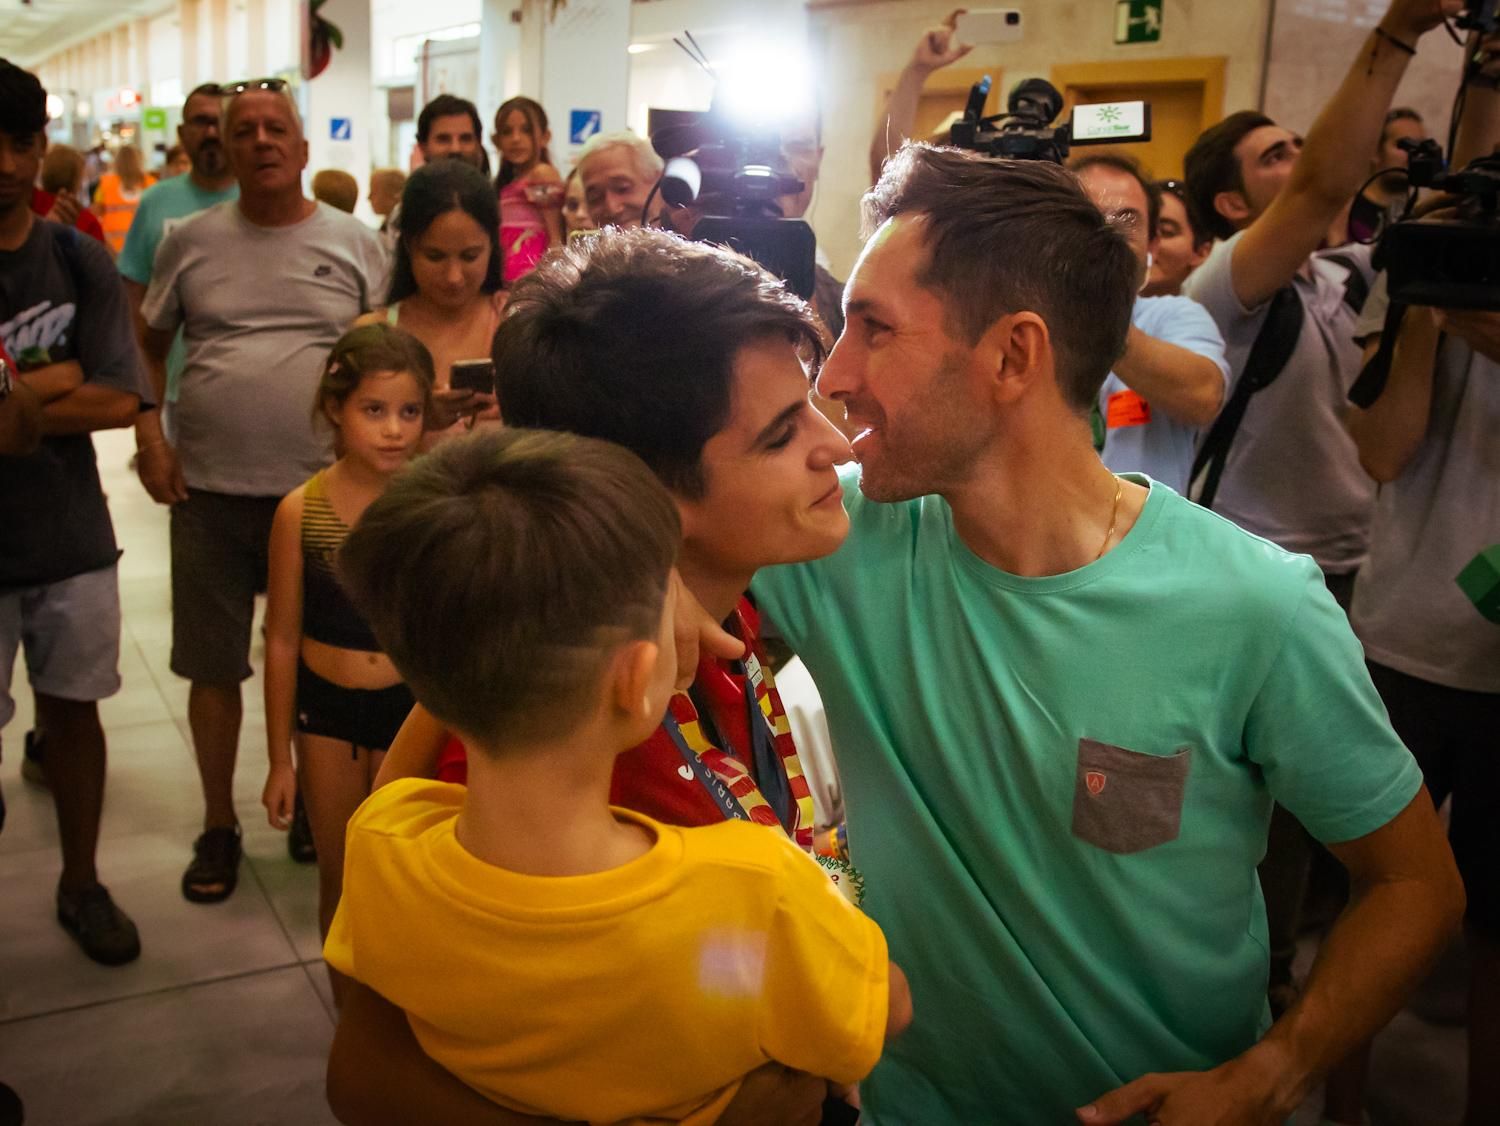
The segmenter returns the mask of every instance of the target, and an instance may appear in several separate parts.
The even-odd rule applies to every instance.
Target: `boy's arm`
[[[39,397],[17,378],[9,395],[0,402],[0,456],[24,456],[36,449],[41,437],[41,403]]]
[[[439,1122],[452,1126],[555,1126],[555,1122],[513,1112],[486,1100],[423,1054],[402,1010],[371,989],[351,979],[347,986],[330,1055],[326,1079],[328,1102],[336,1117],[347,1126],[406,1126],[414,1122]],[[718,1126],[759,1126],[771,1122],[783,1126],[816,1126],[827,1089],[826,1081],[771,1064],[747,1075],[740,1089],[719,1120]]]
[[[375,790],[395,780],[411,777],[431,779],[436,776],[438,759],[449,734],[445,725],[430,714],[421,704],[416,703],[391,744],[378,771],[374,785]]]
[[[1418,307],[1407,310],[1396,343],[1386,386],[1378,399],[1367,410],[1351,406],[1345,420],[1363,468],[1379,484],[1397,480],[1416,453],[1426,433],[1431,405],[1439,331],[1431,309]],[[1379,348],[1379,335],[1368,342],[1363,359],[1367,365]]]

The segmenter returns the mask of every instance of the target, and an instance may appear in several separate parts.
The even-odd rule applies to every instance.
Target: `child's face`
[[[333,420],[339,428],[343,456],[356,459],[379,474],[393,474],[417,453],[423,430],[424,397],[419,382],[408,372],[383,371],[366,374],[356,388],[334,414]]]
[[[541,145],[547,142],[546,136],[539,142],[534,135],[531,122],[525,113],[518,109],[513,109],[500,124],[493,140],[505,161],[516,166],[526,166],[534,161]]]

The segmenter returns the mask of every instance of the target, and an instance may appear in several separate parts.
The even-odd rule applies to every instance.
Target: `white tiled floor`
[[[224,905],[194,906],[182,899],[178,885],[202,813],[186,725],[187,686],[169,673],[170,611],[165,511],[151,504],[126,467],[132,443],[127,432],[96,435],[99,459],[122,547],[123,691],[102,706],[110,753],[110,773],[99,858],[102,877],[141,929],[142,959],[124,968],[104,969],[86,959],[54,922],[52,900],[58,865],[51,798],[19,779],[21,736],[31,725],[31,703],[21,670],[16,688],[21,711],[4,733],[5,756],[0,775],[10,813],[0,846],[0,1076],[26,1099],[29,1126],[248,1126],[252,1123],[311,1126],[334,1122],[323,1101],[323,1066],[332,1028],[332,1004],[318,954],[315,871],[288,860],[282,835],[268,828],[258,800],[266,763],[258,679],[249,683],[235,795],[246,834],[246,859],[237,893]],[[1447,1126],[1461,1113],[1462,1030],[1430,1023],[1409,1009],[1377,1041],[1369,1107],[1376,1126]],[[1417,1009],[1428,1011],[1454,989],[1451,966],[1432,983]],[[1318,1121],[1311,1102],[1296,1119],[1299,1124]]]

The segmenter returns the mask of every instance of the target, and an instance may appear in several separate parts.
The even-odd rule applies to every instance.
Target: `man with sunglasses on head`
[[[377,235],[357,219],[306,197],[301,183],[309,152],[299,118],[281,80],[268,79],[225,86],[220,133],[240,195],[195,215],[166,235],[157,254],[142,308],[147,358],[158,390],[165,384],[165,364],[173,337],[181,328],[186,350],[172,441],[163,433],[157,411],[148,413],[136,427],[140,478],[155,501],[172,506],[173,671],[191,682],[188,716],[205,799],[205,823],[181,886],[185,897],[198,904],[223,900],[234,891],[241,851],[231,785],[242,714],[241,682],[250,676],[249,654],[255,594],[264,591],[271,521],[280,498],[332,459],[329,436],[308,417],[322,364],[334,342],[355,318],[373,307],[384,295],[387,263]]]
[[[1149,297],[1179,295],[1192,272],[1205,261],[1213,246],[1214,238],[1195,219],[1188,206],[1186,184],[1179,179],[1163,179],[1153,185],[1160,199],[1156,242],[1149,274],[1143,294]]]

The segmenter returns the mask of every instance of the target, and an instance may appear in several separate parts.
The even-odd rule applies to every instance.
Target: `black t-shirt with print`
[[[22,373],[65,360],[78,360],[87,383],[129,392],[148,404],[151,396],[140,364],[124,288],[104,245],[69,228],[37,218],[26,241],[16,251],[0,251],[0,340]],[[0,590],[52,583],[111,565],[119,555],[105,497],[100,484],[92,441],[87,434],[44,437],[37,451],[22,457],[0,456]]]

